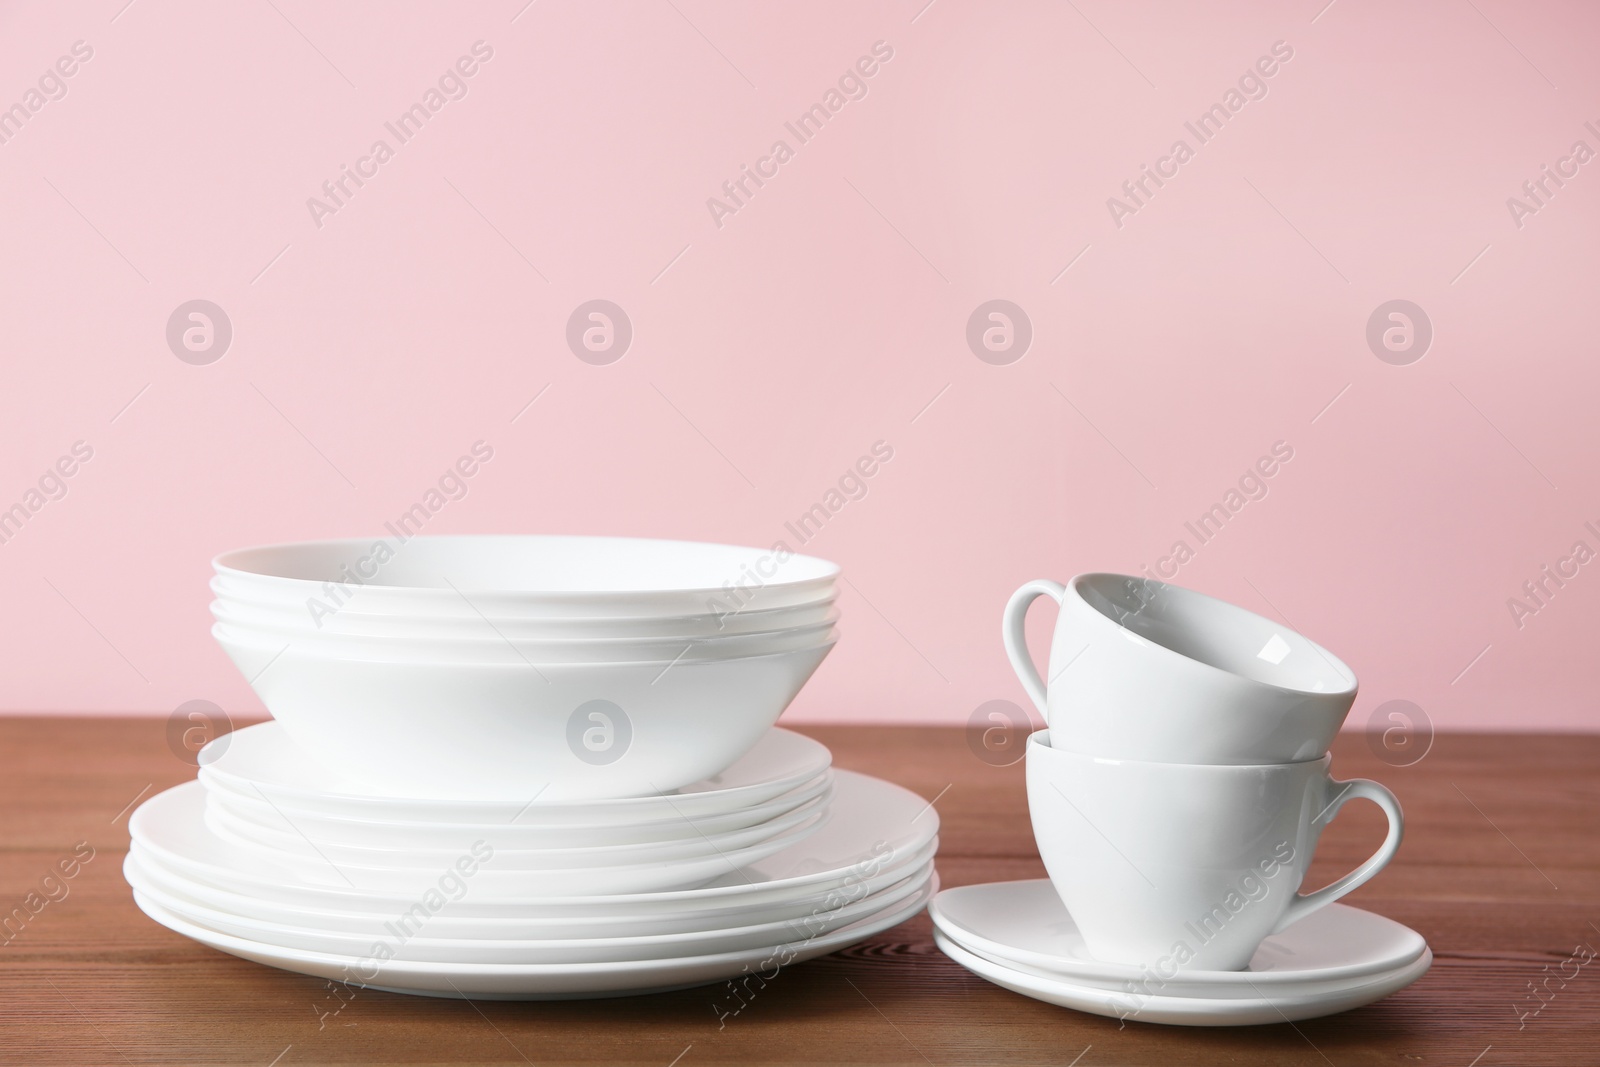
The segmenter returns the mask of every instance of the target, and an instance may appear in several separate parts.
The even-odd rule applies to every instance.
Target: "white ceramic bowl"
[[[633,662],[731,658],[803,649],[834,640],[832,620],[786,630],[719,637],[663,639],[614,638],[538,640],[514,639],[493,634],[442,638],[367,636],[268,627],[223,620],[214,624],[213,633],[220,641],[258,645],[275,652],[289,645],[317,655],[368,660],[474,664],[529,664]]]
[[[373,613],[472,615],[520,615],[543,618],[656,617],[808,605],[833,596],[839,567],[827,561],[780,551],[692,542],[603,537],[511,535],[479,535],[319,541],[256,547],[224,553],[213,561],[223,592],[269,604],[305,608],[309,601],[323,599],[331,610],[351,609]]]
[[[349,604],[330,613],[323,597],[285,604],[281,599],[266,600],[230,591],[227,581],[213,576],[210,589],[218,596],[211,608],[220,620],[219,607],[226,613],[227,621],[367,636],[430,637],[495,636],[530,640],[610,638],[665,639],[726,636],[775,631],[824,622],[837,617],[834,611],[835,595],[793,607],[709,612],[657,617],[618,616],[543,618],[538,616],[479,614],[464,602],[455,606],[459,611],[398,614],[365,612]]]
[[[281,650],[218,636],[219,642],[296,744],[323,764],[379,792],[402,797],[517,801],[634,797],[667,792],[718,774],[751,749],[782,713],[832,648],[832,642],[793,651],[728,659],[588,664],[440,663],[355,659],[324,655],[291,643]]]

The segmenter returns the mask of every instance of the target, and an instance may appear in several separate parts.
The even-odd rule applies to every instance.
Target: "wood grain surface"
[[[640,998],[564,1003],[468,1003],[364,991],[336,1003],[321,980],[266,968],[202,947],[155,924],[136,910],[120,870],[131,802],[194,776],[194,768],[171,749],[164,720],[0,718],[0,793],[4,847],[0,855],[0,913],[26,912],[0,938],[0,1064],[66,1064],[567,1064],[1061,1064],[1473,1065],[1600,1064],[1600,965],[1580,962],[1600,947],[1600,737],[1440,735],[1422,761],[1391,767],[1361,735],[1341,736],[1335,750],[1337,775],[1377,777],[1399,794],[1407,815],[1407,838],[1394,865],[1347,900],[1412,926],[1431,942],[1436,964],[1418,984],[1376,1005],[1300,1024],[1207,1030],[1126,1023],[1050,1006],[1001,990],[964,970],[935,950],[925,914],[847,951],[784,970],[729,1018],[722,986]],[[935,801],[943,821],[939,868],[946,885],[1042,876],[1027,816],[1021,767],[979,759],[965,730],[837,726],[804,730],[832,747],[837,765],[890,778]],[[1319,884],[1356,864],[1382,837],[1381,817],[1371,805],[1350,805],[1324,836],[1310,879]]]

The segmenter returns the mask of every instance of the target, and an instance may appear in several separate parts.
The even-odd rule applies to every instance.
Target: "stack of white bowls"
[[[913,916],[934,893],[937,817],[918,796],[876,779],[833,769],[826,747],[773,725],[834,644],[836,566],[818,559],[718,545],[614,538],[490,536],[304,543],[243,550],[217,558],[213,632],[276,720],[223,736],[202,751],[200,778],[151,799],[129,821],[133,842],[125,869],[139,905],[156,921],[228,953],[357,985],[448,996],[531,997],[615,995],[704,983],[833,951]]]

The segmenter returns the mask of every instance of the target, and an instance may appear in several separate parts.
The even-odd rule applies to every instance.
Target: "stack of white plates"
[[[134,812],[125,873],[141,910],[170,929],[243,958],[351,984],[427,995],[530,999],[634,994],[704,984],[827,954],[915,916],[936,892],[937,813],[919,796],[878,779],[834,769],[824,745],[771,725],[833,644],[833,564],[721,546],[605,538],[412,538],[376,561],[370,542],[329,542],[233,552],[217,561],[216,634],[277,719],[231,733],[201,751],[199,779],[155,796]]]
[[[124,869],[138,905],[154,920],[215,948],[256,961],[356,985],[432,995],[519,998],[621,995],[703,984],[830,953],[916,915],[936,891],[937,815],[921,797],[879,779],[831,768],[826,748],[797,734],[775,729],[723,776],[670,795],[636,799],[524,804],[391,798],[363,794],[306,762],[273,722],[222,737],[203,751],[201,777],[142,804],[129,822],[133,843]]]

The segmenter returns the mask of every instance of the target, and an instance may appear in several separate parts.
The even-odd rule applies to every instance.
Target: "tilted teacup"
[[[1080,574],[1065,585],[1044,579],[1026,583],[1012,596],[1003,616],[1003,636],[1012,665],[1051,729],[1057,748],[1114,758],[1194,764],[1260,764],[1309,760],[1323,755],[1345,719],[1358,689],[1355,674],[1333,654],[1287,627],[1224,601],[1155,580],[1103,573]],[[1057,599],[1061,608],[1052,640],[1048,683],[1040,677],[1026,649],[1024,625],[1028,605],[1041,594]]]

